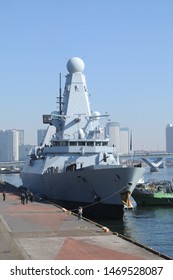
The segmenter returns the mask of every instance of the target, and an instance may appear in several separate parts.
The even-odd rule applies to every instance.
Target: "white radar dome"
[[[85,67],[83,60],[77,57],[74,57],[70,59],[67,64],[67,68],[68,72],[72,74],[72,73],[79,72],[83,72]]]
[[[92,113],[92,115],[96,120],[100,119],[100,113],[96,111]]]

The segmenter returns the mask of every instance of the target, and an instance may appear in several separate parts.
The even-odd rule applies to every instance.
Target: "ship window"
[[[68,146],[68,142],[66,141],[62,141],[61,144],[61,146]]]
[[[96,146],[101,146],[101,142],[96,142]]]
[[[94,146],[94,142],[87,142],[87,146]]]
[[[77,146],[77,142],[70,142],[70,146]]]
[[[108,144],[108,142],[102,142],[103,147],[104,146],[107,146]]]
[[[85,142],[78,142],[78,146],[85,146]]]

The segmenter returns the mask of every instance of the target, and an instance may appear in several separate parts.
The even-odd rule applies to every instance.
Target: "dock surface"
[[[21,194],[18,188],[5,183],[0,185],[0,260],[81,260],[161,260],[166,259],[161,255],[156,254],[140,246],[138,246],[116,235],[111,232],[107,232],[104,227],[86,219],[78,220],[77,216],[69,212],[62,208],[45,201],[35,200],[25,205],[21,204],[20,196]],[[2,194],[5,189],[6,193],[6,198],[4,202]]]

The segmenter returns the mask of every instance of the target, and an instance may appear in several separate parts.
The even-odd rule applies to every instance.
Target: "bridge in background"
[[[25,162],[26,161],[14,161],[10,162],[0,162],[0,168],[22,168]]]
[[[138,153],[140,154],[135,153],[130,155],[120,155],[120,159],[123,161],[126,160],[126,161],[130,160],[133,161],[137,161],[141,160],[147,164],[150,168],[151,173],[152,172],[155,172],[159,170],[159,168],[164,168],[166,162],[171,161],[173,162],[173,153],[168,153],[162,152],[164,153],[159,152],[156,152],[152,153]]]
[[[151,171],[158,171],[158,168],[163,168],[165,164],[165,162],[170,161],[172,161],[173,163],[173,153],[168,153],[162,152],[164,153],[159,152],[156,152],[152,153],[137,153],[125,155],[119,155],[119,157],[122,162],[130,160],[131,161],[138,161],[140,160],[144,162],[149,166]],[[14,161],[10,162],[0,162],[0,168],[22,168],[25,162],[26,161]]]

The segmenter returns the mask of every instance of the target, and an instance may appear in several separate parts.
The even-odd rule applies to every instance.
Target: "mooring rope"
[[[97,204],[101,203],[106,200],[112,197],[123,190],[124,189],[127,187],[125,185],[123,188],[118,191],[115,192],[109,196],[108,196],[105,198],[95,202],[91,203],[87,204],[89,205],[83,206],[83,209],[91,207]],[[73,209],[67,211],[73,212],[78,210],[78,208],[75,208]]]

